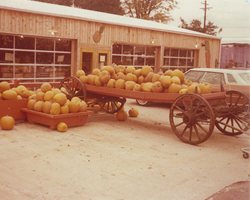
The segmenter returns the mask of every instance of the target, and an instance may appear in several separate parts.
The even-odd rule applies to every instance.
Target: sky
[[[207,12],[206,19],[206,23],[209,21],[213,22],[214,24],[223,29],[223,30],[220,34],[216,34],[223,39],[227,38],[238,39],[246,39],[250,40],[250,0],[206,0],[209,8],[210,8]],[[205,8],[205,4],[205,0],[176,0],[179,2],[178,7],[171,11],[170,13],[173,19],[175,20],[167,24],[175,27],[181,25],[180,17],[184,19],[189,24],[193,19],[197,19],[201,21],[203,27],[204,15],[204,10],[200,8]]]

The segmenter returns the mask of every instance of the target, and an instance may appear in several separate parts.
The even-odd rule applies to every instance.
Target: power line
[[[206,0],[205,1],[205,3],[201,2],[201,3],[205,5],[205,8],[200,8],[204,10],[204,27],[203,28],[205,33],[206,23],[206,11],[212,8],[213,7],[207,7],[208,5]]]

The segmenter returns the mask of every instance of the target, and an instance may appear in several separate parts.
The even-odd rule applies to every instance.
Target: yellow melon
[[[14,87],[15,88],[12,88],[10,89],[14,91],[18,94],[16,95],[21,95],[21,91],[18,89]]]
[[[55,94],[53,91],[47,91],[44,95],[44,101],[48,101],[52,100]]]
[[[143,83],[145,80],[144,76],[142,75],[138,77],[137,82],[139,84]]]
[[[69,108],[69,112],[71,113],[75,113],[79,111],[80,109],[80,102],[74,101],[72,101],[68,104]]]
[[[176,69],[172,71],[171,76],[171,77],[175,76],[179,77],[180,81],[183,82],[185,77],[184,73],[180,70],[178,69]]]
[[[4,92],[5,91],[10,89],[10,86],[8,82],[4,81],[3,81],[1,82],[0,83],[0,93]]]
[[[141,70],[143,69],[137,69],[132,73],[134,74],[138,77],[141,76]]]
[[[78,71],[77,69],[76,76],[77,78],[81,78],[80,77],[85,75],[85,72],[83,70],[79,69]]]
[[[139,113],[137,109],[132,107],[128,112],[130,117],[137,117]]]
[[[34,106],[37,101],[37,100],[34,99],[30,99],[27,104],[27,109],[29,109],[34,110]]]
[[[99,76],[100,81],[104,84],[108,83],[109,79],[110,81],[111,76],[109,71],[105,70],[101,71],[101,72]]]
[[[66,105],[61,106],[60,109],[60,114],[65,114],[69,113],[69,106],[65,104]]]
[[[152,82],[148,82],[146,83],[142,83],[141,86],[143,92],[152,92],[153,83]]]
[[[92,74],[95,75],[99,76],[99,75],[101,71],[100,69],[96,68],[92,70]]]
[[[171,79],[172,83],[174,83],[180,85],[181,85],[181,81],[179,77],[176,76],[172,76]]]
[[[179,92],[179,94],[186,94],[187,93],[187,89],[181,89]]]
[[[152,92],[159,93],[163,92],[164,89],[160,81],[157,81],[153,83],[152,88]]]
[[[126,88],[125,87],[125,80],[121,79],[118,79],[115,83],[115,88],[122,89]]]
[[[21,85],[17,86],[17,88],[18,89],[22,92],[22,91],[27,89],[24,85]]]
[[[152,80],[153,84],[154,82],[159,81],[159,80],[161,76],[160,74],[154,74],[152,78]]]
[[[3,130],[9,130],[13,129],[14,125],[15,125],[15,121],[13,117],[9,116],[6,115],[6,116],[1,117],[0,121],[0,125]]]
[[[52,88],[52,90],[54,94],[55,95],[62,92],[61,91],[61,90],[57,88]]]
[[[154,72],[149,72],[145,78],[145,82],[152,82],[152,79],[154,75]]]
[[[50,114],[55,115],[56,115],[60,114],[61,108],[60,104],[55,102],[51,104]]]
[[[126,112],[123,110],[121,110],[116,113],[116,118],[120,121],[125,121],[126,120],[128,116]]]
[[[68,128],[67,124],[63,122],[60,122],[59,124],[58,122],[57,129],[59,132],[66,132]]]
[[[19,100],[23,98],[22,97],[21,95],[17,95],[17,99]]]
[[[98,78],[97,76],[95,79],[95,85],[98,86],[102,86],[103,84],[100,80],[99,76]]]
[[[171,85],[172,81],[170,76],[163,76],[163,78],[162,76],[160,80],[164,88],[167,88]]]
[[[133,91],[141,91],[142,89],[141,90],[141,85],[137,83],[137,84],[134,85]]]
[[[84,84],[88,84],[88,76],[82,76],[79,78],[82,83]]]
[[[168,92],[171,93],[179,93],[179,92],[181,89],[181,85],[174,83],[172,83],[168,88]]]
[[[125,79],[125,77],[126,77],[124,73],[120,72],[117,73],[117,75],[116,73],[114,77],[116,80],[121,79]]]
[[[88,77],[87,78],[88,84],[93,85],[95,85],[95,78],[98,76],[90,74],[86,76]]]
[[[120,72],[122,72],[124,75],[126,73],[126,69],[125,66],[121,65],[117,65],[115,68],[115,72],[116,74]]]
[[[41,86],[41,91],[45,93],[46,92],[52,90],[52,85],[51,87],[50,83],[43,83]]]
[[[149,66],[143,66],[141,70],[141,74],[145,77],[149,74],[147,73],[153,72],[153,69]]]
[[[10,90],[6,90],[2,93],[1,98],[5,100],[13,100],[17,99],[17,93],[15,91],[8,89]]]
[[[131,81],[126,81],[125,84],[125,89],[128,90],[133,90],[134,86],[136,83],[137,82]]]
[[[80,103],[80,107],[79,112],[85,112],[87,110],[87,106],[88,107],[86,102],[85,101],[81,101]]]
[[[169,69],[170,70],[165,71],[164,74],[166,76],[171,76],[171,75],[173,71]]]
[[[66,95],[62,93],[60,93],[56,94],[53,98],[53,101],[57,103],[59,103],[60,106],[64,105],[67,101],[67,96]]]
[[[107,87],[114,88],[115,86],[115,84],[116,80],[114,79],[110,79],[107,84]]]
[[[71,101],[80,101],[78,102],[82,101],[80,98],[75,96],[75,97],[72,98]]]
[[[196,84],[193,84],[187,88],[187,93],[194,93],[201,94],[201,90],[200,89]]]
[[[37,92],[36,95],[36,100],[39,101],[43,101],[44,99],[44,97],[45,93],[43,92]]]
[[[45,101],[43,105],[43,112],[49,114],[50,114],[51,107],[52,103],[52,101]]]
[[[133,73],[135,71],[135,67],[133,66],[128,66],[126,69],[126,74],[131,73]]]
[[[34,109],[35,111],[42,112],[43,111],[43,107],[44,101],[37,101],[34,105]]]
[[[110,66],[104,66],[101,68],[101,72],[102,71],[106,70],[107,71],[111,74],[113,74],[115,72],[114,67]]]

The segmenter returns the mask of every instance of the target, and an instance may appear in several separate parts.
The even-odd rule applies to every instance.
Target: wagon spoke
[[[202,129],[207,135],[209,133],[204,129],[203,125],[202,127],[198,121],[197,123],[196,123],[198,127]]]
[[[200,140],[202,139],[200,138],[198,130],[196,125],[195,123],[194,127],[196,134],[199,139]]]
[[[189,139],[189,141],[192,141],[192,134],[193,126],[191,124],[190,128]]]
[[[184,110],[177,105],[176,104],[176,108],[183,113],[186,112]]]

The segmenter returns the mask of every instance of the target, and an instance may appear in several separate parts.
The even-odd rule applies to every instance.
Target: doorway
[[[90,74],[92,72],[93,62],[93,53],[91,52],[82,52],[82,61],[81,59],[82,66],[81,64],[82,69],[86,74]]]

